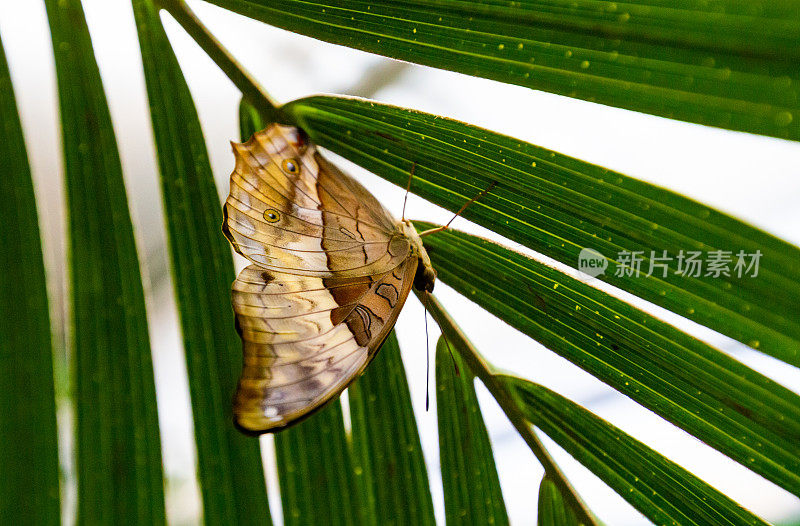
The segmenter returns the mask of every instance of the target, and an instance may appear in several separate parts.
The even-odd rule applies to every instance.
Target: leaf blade
[[[275,435],[275,445],[285,526],[300,526],[310,524],[325,524],[346,526],[361,524],[358,494],[352,460],[344,425],[341,402],[337,399],[309,419]]]
[[[656,115],[725,128],[798,140],[800,136],[798,69],[800,34],[800,13],[797,2],[770,2],[747,7],[733,0],[722,0],[712,7],[700,0],[666,4],[658,1],[626,3],[557,0],[553,2],[412,1],[407,2],[348,0],[332,3],[311,3],[301,0],[290,0],[277,4],[264,0],[211,0],[214,4],[270,24],[326,41],[408,61]]]
[[[436,350],[436,391],[441,467],[445,501],[445,516],[447,525],[465,524],[484,524],[505,525],[509,522],[489,438],[480,409],[474,387],[474,378],[459,355],[451,355],[447,342],[440,338]]]
[[[512,422],[524,419],[522,428],[514,424],[520,434],[533,431],[529,426],[536,426],[547,434],[558,444],[597,475],[647,517],[656,524],[767,524],[703,481],[580,406],[541,386],[522,379],[495,373],[493,369],[483,358],[435,297],[431,296],[428,303],[430,311],[454,348],[468,365],[471,371],[486,387]],[[557,483],[563,492],[570,487],[556,463],[543,463],[547,476],[562,478]],[[581,519],[589,523],[595,523],[588,509]],[[573,494],[573,505],[580,504]],[[541,454],[531,450],[541,459]]]
[[[72,335],[75,366],[76,442],[76,470],[78,482],[78,523],[163,524],[165,519],[160,441],[153,374],[141,277],[118,151],[104,92],[82,9],[78,0],[45,0],[55,55],[63,135],[71,260],[70,275],[72,290]]]
[[[469,299],[631,398],[752,470],[800,496],[800,423],[800,397],[785,388],[702,342],[620,300],[545,265],[487,240],[452,230],[425,238],[432,260],[441,280]],[[433,225],[418,224],[423,231]]]
[[[161,22],[156,4],[149,0],[132,0],[144,68],[152,123],[158,156],[175,290],[179,310],[190,388],[204,520],[206,524],[262,525],[271,523],[264,474],[258,441],[239,432],[233,427],[232,400],[241,365],[241,343],[234,329],[234,319],[230,304],[230,287],[235,277],[230,247],[221,232],[222,215],[201,127],[191,95]]]
[[[575,265],[583,248],[597,249],[610,264],[603,280],[794,365],[800,365],[800,304],[793,299],[800,296],[800,249],[736,219],[674,193],[591,164],[479,128],[437,116],[371,102],[331,97],[313,97],[296,101],[283,108],[284,116],[298,123],[320,144],[404,188],[412,165],[416,167],[411,191],[453,212],[495,182],[495,186],[462,213],[464,217],[567,265]],[[707,254],[717,250],[761,253],[758,277],[686,276],[677,274],[679,251],[702,251]],[[664,275],[616,275],[623,267],[617,260],[623,251],[643,253],[643,268],[665,250],[672,256]]]
[[[33,184],[23,134],[4,50],[0,40],[0,159],[0,202],[4,203],[0,210],[0,291],[0,378],[0,471],[0,524],[60,524],[59,471],[52,345],[45,272]]]
[[[356,465],[360,470],[362,492],[377,520],[376,524],[413,525],[435,525],[431,494],[418,431],[411,404],[409,389],[397,339],[393,330],[387,338],[383,346],[366,371],[348,390],[352,425],[352,444]]]
[[[569,506],[557,485],[546,475],[542,480],[539,489],[539,496],[537,512],[537,526],[578,526],[580,525],[573,511]]]
[[[577,404],[542,386],[513,377],[499,375],[499,381],[507,386],[530,422],[544,432],[569,453],[587,467],[654,523],[701,524],[751,524],[766,525],[766,523],[709,485],[679,466]]]

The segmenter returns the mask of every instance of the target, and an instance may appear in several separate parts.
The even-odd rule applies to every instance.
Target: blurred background
[[[669,188],[743,219],[794,244],[800,246],[800,143],[678,122],[387,59],[276,29],[203,3],[188,2],[210,29],[281,103],[316,93],[353,94],[450,117],[497,131]],[[159,183],[139,51],[130,3],[123,1],[84,0],[83,4],[114,121],[145,281],[167,486],[167,508],[170,524],[197,524],[200,511],[188,386],[167,253]],[[435,292],[481,351],[494,365],[547,386],[583,405],[686,468],[764,518],[777,523],[800,521],[800,500],[723,456],[488,314],[440,283]],[[67,366],[64,199],[54,66],[43,2],[0,1],[0,27],[24,127],[36,188],[55,334],[61,459],[67,483],[64,488],[65,517],[73,517],[75,497],[72,482],[71,425]],[[162,16],[198,108],[221,201],[227,193],[233,162],[229,141],[238,139],[238,90],[167,14]],[[538,485],[543,471],[486,390],[478,384],[479,398],[491,439],[508,512],[513,524],[535,524]],[[439,521],[443,523],[444,510],[439,469],[435,402],[425,411],[425,338],[423,310],[415,297],[410,297],[397,325]],[[592,284],[627,300],[706,341],[800,394],[800,371],[719,334],[596,281]],[[596,515],[608,525],[648,524],[645,519],[595,477],[544,437],[560,464]],[[396,216],[400,215],[404,191],[336,156],[328,155],[367,186]],[[406,217],[444,223],[452,214],[411,195]],[[271,436],[261,438],[274,518],[280,515]],[[576,272],[459,218],[454,227],[497,240],[570,273]],[[430,345],[432,349],[439,333],[431,320]]]

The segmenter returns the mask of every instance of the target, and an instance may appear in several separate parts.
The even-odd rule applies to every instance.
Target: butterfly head
[[[426,265],[420,259],[420,265],[418,266],[414,281],[414,287],[419,290],[422,291],[432,292],[434,287],[437,274],[435,270],[432,266]]]

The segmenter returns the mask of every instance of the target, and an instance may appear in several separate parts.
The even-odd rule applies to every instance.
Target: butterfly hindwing
[[[355,180],[340,171],[318,154],[315,145],[305,142],[297,128],[273,125],[257,133],[246,143],[233,145],[236,163],[231,179],[231,190],[224,209],[225,216],[223,230],[237,251],[258,266],[275,271],[323,277],[366,276],[381,274],[400,265],[410,254],[409,242],[399,231],[395,222],[375,198]]]
[[[341,393],[364,369],[375,354],[393,326],[410,291],[418,263],[417,258],[409,258],[393,269],[377,276],[324,278],[275,272],[252,264],[242,271],[233,286],[233,304],[240,334],[244,344],[244,366],[234,402],[234,415],[238,426],[249,433],[261,433],[283,428],[307,416]]]

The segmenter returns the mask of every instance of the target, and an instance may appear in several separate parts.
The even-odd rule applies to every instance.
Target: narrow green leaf
[[[198,117],[187,85],[160,21],[157,8],[151,0],[134,0],[133,5],[144,67],[152,121],[159,161],[169,243],[188,371],[205,524],[262,525],[271,523],[258,440],[243,435],[234,428],[232,417],[232,399],[242,362],[241,343],[234,329],[234,319],[230,303],[230,286],[235,277],[230,247],[221,232],[222,214]]]
[[[0,524],[58,525],[60,520],[59,476],[52,348],[45,274],[33,186],[23,135],[3,46],[0,41],[0,180],[0,268],[0,382],[0,495]]]
[[[462,525],[485,524],[504,525],[509,523],[490,442],[480,409],[474,387],[474,378],[458,354],[451,354],[445,339],[440,338],[436,350],[436,389],[439,437],[440,460],[444,492],[446,521],[448,525]]]
[[[800,397],[723,353],[626,303],[565,274],[495,243],[452,230],[424,238],[430,255],[441,280],[503,320],[643,405],[744,465],[797,495],[800,489]],[[424,223],[417,226],[423,230],[433,226]]]
[[[236,59],[228,50],[224,48],[211,32],[204,26],[197,16],[193,13],[184,0],[157,0],[158,5],[166,10],[210,57],[242,93],[242,97],[257,108],[265,116],[273,121],[277,111],[276,104],[253,76],[240,65]]]
[[[251,0],[210,0],[214,4],[279,27],[331,42],[395,58],[642,112],[714,126],[798,140],[800,134],[800,5],[796,0],[741,2],[737,0],[666,2],[659,0],[623,4],[607,0],[567,0],[510,2],[475,0],[346,0],[326,2]]]
[[[461,329],[432,293],[426,296],[426,307],[441,329],[443,334],[454,347],[475,377],[479,378],[500,406],[514,427],[544,468],[545,472],[559,488],[572,507],[582,524],[589,526],[597,526],[598,522],[548,451],[513,400],[505,385],[500,382],[490,366],[483,358]]]
[[[427,473],[405,373],[396,336],[393,331],[362,377],[352,384],[348,391],[352,425],[352,442],[356,467],[364,497],[364,504],[377,519],[375,525],[435,525],[433,506]]]
[[[361,524],[360,502],[350,450],[344,427],[341,402],[337,399],[309,419],[275,435],[275,444],[284,521],[285,526],[301,526],[318,524],[347,526]]]
[[[705,525],[766,525],[766,523],[687,471],[582,407],[542,386],[509,376],[500,376],[499,380],[506,385],[532,425],[539,428],[647,517],[656,524]]]
[[[275,434],[275,443],[281,496],[285,525],[327,524],[347,526],[364,522],[363,510],[356,480],[354,465],[345,430],[341,402],[337,398],[319,413],[292,428]],[[239,108],[240,130],[243,141],[268,124],[253,106],[242,99]]]
[[[163,524],[165,520],[160,442],[154,384],[142,283],[118,152],[106,100],[81,5],[77,0],[45,0],[52,37],[61,109],[67,195],[72,313],[72,337],[75,366],[76,468],[78,487],[78,524]]]
[[[601,279],[794,365],[800,364],[800,249],[733,218],[659,187],[518,140],[441,117],[365,101],[328,97],[314,97],[293,102],[283,109],[286,116],[300,124],[317,143],[405,188],[411,166],[416,165],[411,191],[453,212],[493,183],[497,184],[463,213],[466,218],[570,266],[576,266],[582,248],[590,247],[602,253],[610,264]],[[707,275],[696,277],[677,274],[680,252],[701,251],[703,260],[715,250],[728,251],[733,260],[729,265],[730,277]],[[737,277],[734,266],[740,250],[747,254],[761,253],[757,276]],[[641,272],[637,276],[618,263],[622,251],[642,251]],[[655,265],[653,275],[647,276],[653,257],[664,253],[672,257],[665,270]]]
[[[542,480],[539,489],[539,496],[537,514],[537,526],[579,526],[580,524],[571,508],[566,501],[559,488],[549,477],[545,476]]]
[[[471,371],[484,384],[523,437],[533,433],[529,424],[536,425],[656,524],[766,524],[714,489],[673,463],[572,402],[542,387],[523,380],[495,373],[433,295],[427,303],[430,312]],[[552,460],[534,434],[534,440],[525,440],[543,464],[546,473],[563,492],[569,491],[572,504],[580,507],[580,502],[558,466]],[[591,524],[596,523],[588,510],[575,507],[582,510],[581,521]]]

